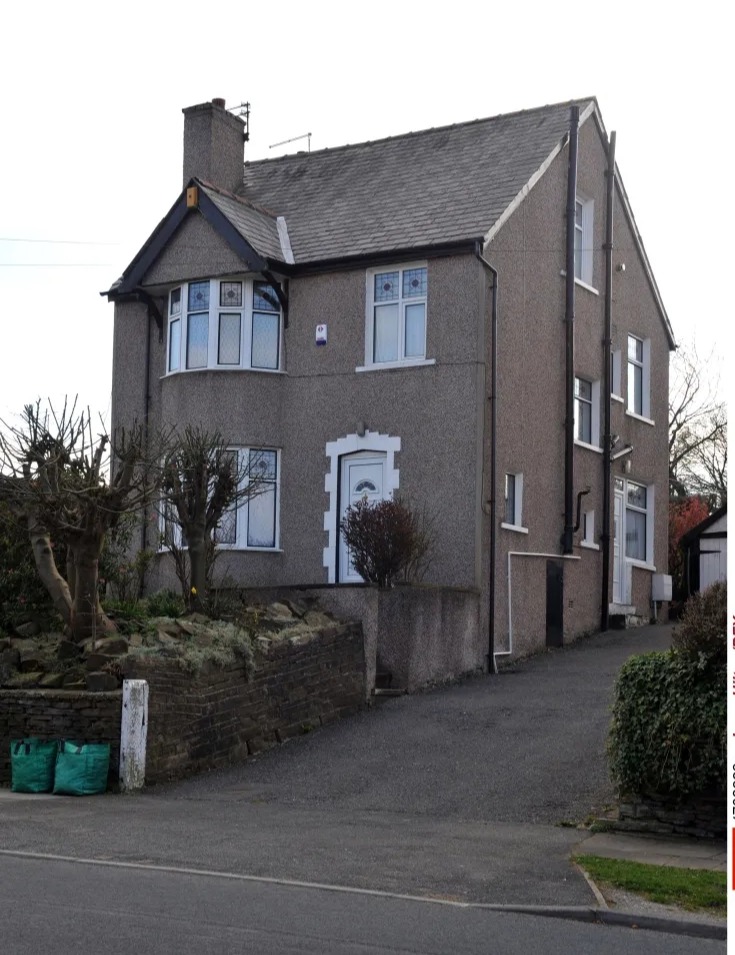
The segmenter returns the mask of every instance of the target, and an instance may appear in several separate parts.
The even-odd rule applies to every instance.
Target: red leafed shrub
[[[689,497],[679,500],[672,500],[669,504],[669,572],[673,579],[673,586],[674,594],[682,594],[684,582],[684,570],[683,555],[680,544],[682,536],[709,516],[709,508],[705,501],[697,497]]]

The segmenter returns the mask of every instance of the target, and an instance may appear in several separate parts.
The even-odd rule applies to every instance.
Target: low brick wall
[[[11,781],[10,740],[26,737],[35,737],[47,740],[65,739],[82,742],[102,742],[111,744],[111,758],[108,785],[116,785],[118,777],[122,695],[121,691],[98,693],[76,691],[0,689],[0,785],[9,785]]]
[[[365,646],[366,690],[369,697],[375,687],[376,657],[393,676],[393,685],[412,692],[429,685],[451,680],[487,669],[488,636],[481,626],[480,593],[476,590],[430,585],[402,585],[385,590],[363,585],[313,585],[308,587],[255,588],[246,590],[248,601],[259,600],[265,603],[278,599],[316,599],[321,607],[337,617],[361,621]]]
[[[710,793],[690,798],[684,802],[676,804],[671,801],[651,796],[630,795],[621,801],[618,808],[619,818],[616,827],[626,831],[633,831],[657,834],[672,834],[687,835],[702,838],[723,838],[726,834],[726,797],[724,793]]]
[[[146,782],[161,781],[227,765],[354,712],[365,704],[365,671],[362,635],[359,624],[334,625],[312,634],[277,639],[256,653],[256,668],[252,681],[247,682],[244,664],[222,668],[210,664],[194,677],[165,659],[141,656],[128,658],[125,677],[149,681],[149,705],[146,768]]]

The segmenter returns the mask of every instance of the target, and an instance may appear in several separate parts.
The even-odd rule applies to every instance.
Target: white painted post
[[[143,788],[145,780],[146,747],[148,716],[148,683],[144,680],[123,680],[123,688],[119,771],[120,788],[122,792],[132,792]]]

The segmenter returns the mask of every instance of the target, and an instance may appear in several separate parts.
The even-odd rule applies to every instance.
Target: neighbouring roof
[[[296,264],[302,264],[482,239],[569,132],[570,102],[358,144],[246,163],[242,188],[238,194],[285,217]],[[581,113],[594,100],[577,101]]]
[[[680,544],[683,546],[687,546],[697,539],[722,518],[727,516],[727,506],[725,505],[716,510],[696,526],[692,528],[681,537]]]

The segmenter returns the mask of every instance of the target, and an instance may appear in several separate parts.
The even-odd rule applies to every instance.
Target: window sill
[[[625,559],[626,563],[634,567],[653,572],[657,571],[655,565],[637,559],[626,557]]]
[[[600,551],[600,545],[593,542],[582,540],[579,544],[580,547],[596,551]]]
[[[610,398],[611,396],[611,400],[618,402],[623,405],[625,402],[624,398],[622,396],[612,393],[611,392]]]
[[[627,408],[625,414],[630,417],[634,419],[642,422],[650,426],[655,426],[655,421],[647,417],[641,415],[628,409]]]
[[[375,363],[356,367],[354,371],[360,373],[366,372],[418,367],[435,365],[435,359],[412,359],[394,362],[387,362]]]
[[[167,372],[158,379],[163,380],[181,375],[192,374],[206,372],[217,372],[256,373],[272,375],[286,375],[287,371],[280,369],[253,368],[237,366],[213,366],[209,367],[186,369],[181,369],[171,372]]]
[[[259,553],[280,554],[284,553],[283,548],[257,547],[240,547],[236,545],[218,544],[217,549],[221,551],[250,553],[253,552]]]
[[[595,445],[575,439],[574,442],[575,445],[581,448],[592,451],[596,453],[602,454],[602,449]]]
[[[519,525],[509,524],[501,521],[501,528],[517,533],[524,534],[529,534],[528,528]]]
[[[582,288],[599,297],[599,290],[598,290],[589,284],[580,279],[575,277],[574,281],[576,285]],[[566,278],[566,270],[561,270],[560,273],[561,276]]]
[[[235,545],[217,544],[215,548],[219,551],[236,552],[250,553],[248,552],[279,554],[285,553],[282,548],[250,547],[239,547]],[[158,548],[158,554],[166,554],[170,553],[170,549],[167,545]],[[188,551],[188,547],[183,547],[181,550]]]

